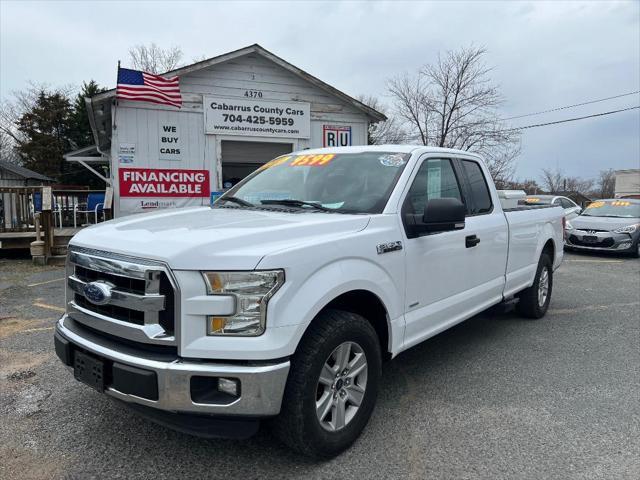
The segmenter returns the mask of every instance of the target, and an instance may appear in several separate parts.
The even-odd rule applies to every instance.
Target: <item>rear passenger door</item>
[[[482,306],[481,310],[501,300],[504,287],[508,248],[508,228],[505,216],[500,206],[496,206],[489,186],[492,181],[485,166],[478,161],[467,159],[457,159],[456,163],[463,181],[464,194],[467,201],[467,211],[465,231],[466,239],[473,238],[476,245],[467,249],[465,274],[467,287],[466,296],[472,306],[477,307]]]

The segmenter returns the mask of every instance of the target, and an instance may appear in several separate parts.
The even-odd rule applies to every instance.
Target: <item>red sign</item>
[[[132,168],[119,168],[119,175],[120,197],[209,197],[210,191],[208,170],[160,169]]]

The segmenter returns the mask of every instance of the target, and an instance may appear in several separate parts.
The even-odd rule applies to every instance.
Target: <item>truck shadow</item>
[[[491,310],[472,318],[424,342],[384,364],[378,403],[372,419],[360,438],[350,450],[327,462],[335,466],[345,464],[379,444],[381,436],[397,435],[410,429],[413,419],[405,413],[412,410],[412,402],[428,400],[428,395],[437,396],[437,401],[454,401],[458,393],[450,388],[452,384],[467,386],[466,395],[473,395],[478,372],[474,364],[477,354],[487,349],[496,350],[510,336],[504,332],[526,326],[528,322],[518,319],[512,314]],[[198,464],[198,470],[213,469],[255,479],[255,472],[260,470],[262,478],[271,475],[281,478],[283,473],[296,466],[295,478],[328,464],[297,455],[281,444],[269,433],[268,425],[263,425],[257,435],[248,440],[208,440],[194,437],[173,431],[138,417],[116,401],[114,407],[109,409],[119,420],[112,424],[106,421],[104,434],[115,439],[126,437],[126,445],[136,445],[136,450],[146,452],[141,461],[154,463],[166,461],[167,451],[175,459],[188,459],[191,466]],[[174,466],[178,477],[183,470],[179,460]],[[389,418],[395,421],[389,432]],[[492,369],[495,365],[491,365],[482,367]],[[157,445],[166,446],[158,451]]]

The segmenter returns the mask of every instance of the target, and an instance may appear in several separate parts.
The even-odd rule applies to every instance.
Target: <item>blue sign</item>
[[[210,206],[214,206],[213,205],[218,198],[225,192],[221,191],[212,191],[210,194]]]

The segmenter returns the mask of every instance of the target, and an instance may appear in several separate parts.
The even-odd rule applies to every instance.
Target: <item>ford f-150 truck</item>
[[[67,260],[66,311],[55,329],[55,352],[79,381],[128,404],[147,417],[173,428],[205,436],[246,437],[256,432],[260,420],[268,420],[278,438],[296,450],[317,457],[331,457],[348,447],[359,435],[374,411],[383,361],[500,302],[511,301],[523,317],[540,318],[546,313],[552,293],[553,273],[563,260],[562,208],[529,206],[504,210],[483,159],[467,152],[427,147],[387,145],[306,150],[273,159],[221,196],[213,206],[171,210],[119,219],[81,230],[71,241]]]

